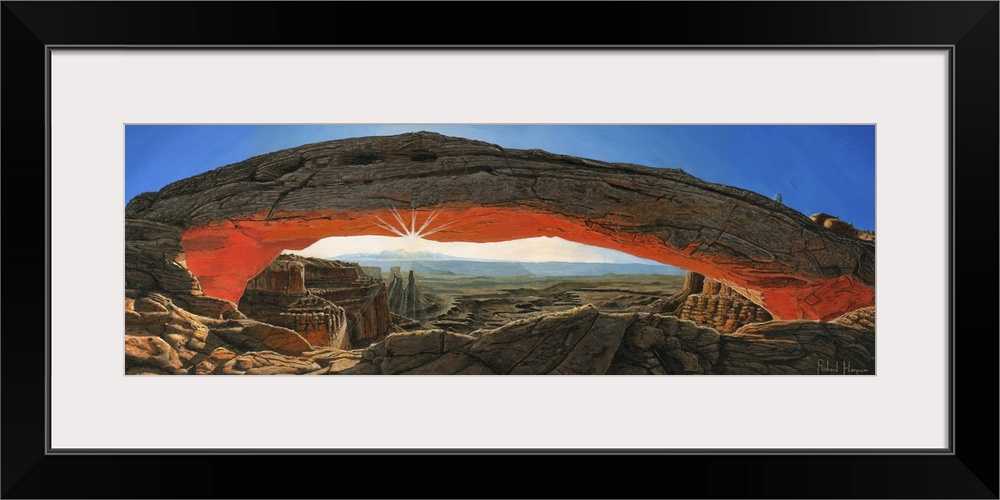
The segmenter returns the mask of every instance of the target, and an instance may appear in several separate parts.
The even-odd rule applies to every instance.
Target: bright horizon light
[[[397,236],[362,236],[325,238],[301,250],[284,250],[286,252],[307,257],[352,260],[356,254],[373,255],[388,251],[415,254],[434,253],[465,260],[523,262],[620,263],[662,265],[656,261],[638,258],[624,252],[573,242],[557,237],[539,237],[488,243],[460,242],[440,242],[423,238],[444,230],[458,220],[434,224],[441,211],[436,209],[426,216],[419,215],[416,209],[410,209],[408,213],[402,214],[394,207],[386,205],[392,217],[388,221],[373,214],[376,226]]]
[[[352,254],[377,254],[385,251],[428,252],[438,253],[462,259],[519,262],[556,262],[662,264],[655,261],[641,258],[619,251],[569,241],[556,237],[538,237],[490,243],[454,242],[440,242],[412,236],[403,237],[377,236],[326,237],[301,250],[287,249],[283,252],[302,256],[327,259]]]

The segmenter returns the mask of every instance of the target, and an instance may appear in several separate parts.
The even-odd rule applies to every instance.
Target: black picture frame
[[[566,3],[544,10],[536,4],[449,3],[91,2],[2,2],[3,134],[2,162],[8,187],[4,215],[8,235],[17,243],[2,247],[10,267],[46,270],[45,280],[8,279],[2,339],[2,497],[7,498],[127,498],[374,496],[606,497],[817,498],[997,498],[997,319],[989,308],[998,301],[994,265],[998,192],[998,51],[1000,2],[983,2],[774,2]],[[46,326],[49,280],[47,145],[47,56],[50,47],[213,47],[449,46],[455,43],[465,47],[492,46],[661,47],[774,46],[807,49],[822,47],[949,47],[952,62],[951,303],[953,356],[951,454],[726,454],[611,456],[529,454],[501,457],[500,465],[479,466],[483,457],[453,454],[316,456],[310,455],[107,454],[87,456],[47,453]],[[148,419],[123,416],[123,425],[189,418],[184,411],[152,413]],[[474,491],[462,486],[462,474],[489,487]],[[560,478],[557,470],[575,470],[572,478]],[[270,476],[279,490],[260,486]],[[571,19],[559,14],[571,8]]]

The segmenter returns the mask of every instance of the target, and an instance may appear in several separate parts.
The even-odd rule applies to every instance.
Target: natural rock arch
[[[237,302],[247,281],[269,264],[283,249],[300,249],[328,236],[387,235],[374,218],[391,219],[390,207],[418,210],[421,220],[433,210],[441,211],[437,220],[451,225],[427,238],[439,241],[492,242],[548,235],[617,250],[694,271],[722,281],[782,319],[831,319],[874,302],[874,244],[823,228],[799,212],[753,192],[700,180],[682,171],[596,161],[533,150],[512,150],[481,142],[422,132],[385,137],[366,137],[305,145],[253,158],[173,183],[156,193],[143,193],[127,204],[126,217],[168,224],[180,228],[188,268],[199,280],[204,293]]]

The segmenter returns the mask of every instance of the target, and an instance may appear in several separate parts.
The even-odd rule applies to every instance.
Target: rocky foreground
[[[561,313],[518,321],[497,329],[476,331],[467,335],[438,330],[396,333],[363,349],[346,350],[313,346],[293,330],[244,319],[220,319],[192,314],[159,293],[126,301],[126,374],[420,374],[515,375],[568,374],[779,374],[874,373],[874,309],[860,309],[833,322],[805,321],[773,321],[748,325],[729,335],[671,316],[643,313],[602,313],[589,304]]]

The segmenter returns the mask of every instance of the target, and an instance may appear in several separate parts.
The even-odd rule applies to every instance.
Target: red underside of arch
[[[667,246],[656,236],[622,232],[611,232],[599,227],[590,227],[585,221],[515,208],[472,207],[443,211],[435,221],[435,226],[449,222],[448,229],[426,237],[434,241],[495,242],[546,236],[617,250],[703,274],[760,293],[756,300],[777,318],[829,320],[857,308],[874,305],[874,290],[851,276],[807,282],[794,287],[772,288],[748,282],[731,262],[725,266],[693,257],[687,250],[678,251]],[[182,239],[188,268],[199,280],[206,294],[238,302],[247,283],[284,250],[303,249],[321,239],[332,236],[392,235],[376,225],[373,215],[388,221],[394,220],[390,211],[373,213],[343,212],[332,213],[308,212],[278,215],[266,221],[264,217],[219,222],[182,231]],[[428,212],[418,216],[422,222]]]

